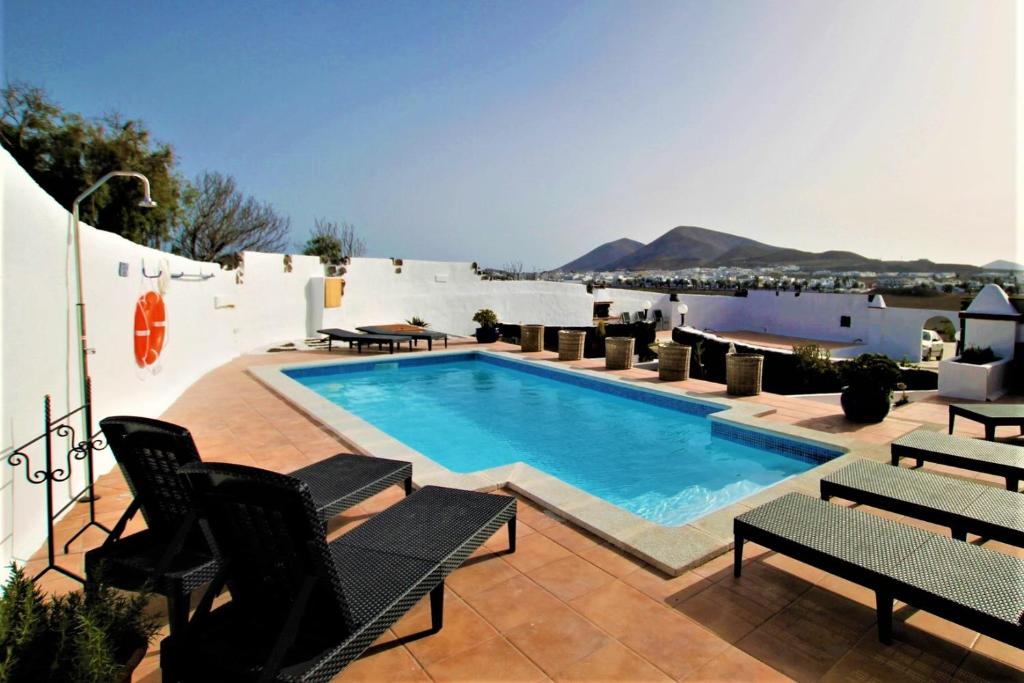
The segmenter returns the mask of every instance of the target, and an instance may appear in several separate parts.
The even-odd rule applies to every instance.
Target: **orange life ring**
[[[136,305],[134,323],[134,345],[135,357],[138,367],[144,368],[155,363],[161,352],[166,339],[166,314],[164,301],[158,292],[150,291],[139,297]]]

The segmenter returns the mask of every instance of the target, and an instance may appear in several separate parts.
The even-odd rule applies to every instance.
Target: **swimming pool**
[[[493,355],[471,352],[395,360],[367,361],[284,369],[285,375],[446,468],[457,473],[475,472],[520,461],[652,522],[667,526],[681,525],[836,457],[842,452],[707,419],[722,406],[674,396]]]

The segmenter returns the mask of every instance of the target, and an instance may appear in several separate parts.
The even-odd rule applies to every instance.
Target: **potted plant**
[[[62,596],[43,596],[33,579],[26,577],[22,569],[12,566],[11,573],[0,597],[0,679],[7,681],[27,681],[42,682],[77,681],[88,682],[129,681],[159,625],[144,613],[149,596],[139,593],[128,598],[100,582],[92,582],[84,589]]]
[[[418,316],[414,316],[409,319],[405,321],[409,325],[424,328],[428,328],[430,324]]]
[[[900,376],[899,366],[885,355],[868,353],[843,363],[840,368],[840,374],[845,385],[841,395],[841,403],[846,417],[853,422],[862,423],[876,423],[882,421],[889,412],[892,390]]]
[[[492,343],[498,340],[500,335],[498,325],[498,318],[492,309],[479,309],[471,319],[479,325],[475,332],[478,343]]]

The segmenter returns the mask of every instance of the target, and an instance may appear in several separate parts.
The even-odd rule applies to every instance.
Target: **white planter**
[[[1004,358],[982,365],[971,365],[957,362],[960,357],[939,361],[938,393],[942,396],[983,401],[997,399],[1005,393],[1005,382],[1010,358]]]

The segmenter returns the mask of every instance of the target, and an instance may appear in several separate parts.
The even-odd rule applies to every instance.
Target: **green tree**
[[[364,241],[358,237],[355,227],[348,223],[341,223],[333,222],[323,218],[317,218],[310,237],[303,246],[303,254],[319,256],[322,263],[331,264],[339,264],[346,258],[365,255],[366,250]]]
[[[113,178],[80,207],[82,220],[98,228],[119,234],[138,243],[159,246],[167,239],[178,214],[181,182],[174,170],[175,159],[171,146],[154,142],[144,123],[114,113],[93,121],[73,112],[66,112],[50,100],[43,89],[18,83],[3,88],[3,108],[0,114],[0,143],[43,189],[70,211],[75,197],[106,173],[115,170],[130,170],[143,173],[149,178],[156,209],[141,210],[136,206],[140,198],[138,182],[129,178]]]
[[[270,252],[282,252],[286,250],[290,224],[289,219],[278,214],[270,204],[261,202],[239,191],[233,177],[214,172],[205,172],[186,186],[184,202],[181,218],[172,235],[171,248],[173,252],[196,260],[217,262],[223,265],[236,265],[240,253],[247,250]]]

